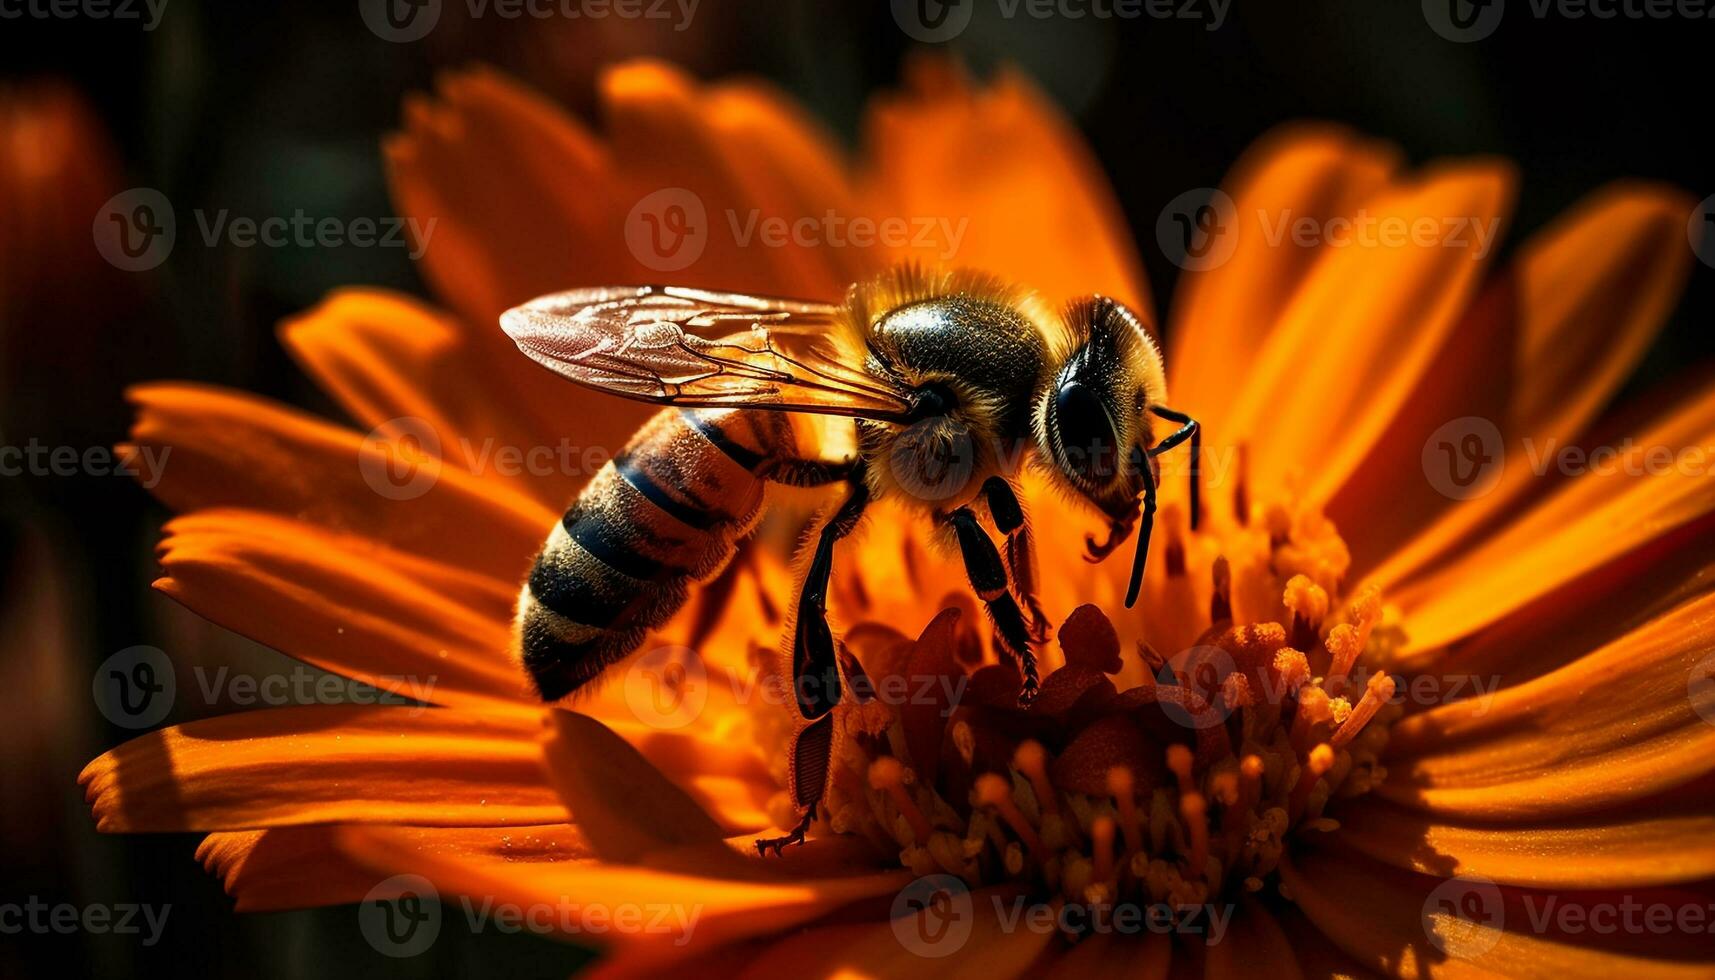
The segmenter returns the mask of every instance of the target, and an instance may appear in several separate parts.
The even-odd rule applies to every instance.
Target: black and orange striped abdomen
[[[555,700],[579,688],[635,649],[649,630],[666,622],[687,600],[690,586],[716,575],[732,557],[738,540],[752,529],[760,515],[767,472],[792,448],[790,427],[778,413],[764,411],[671,409],[658,413],[593,478],[548,537],[521,592],[514,627],[514,650],[543,700]]]

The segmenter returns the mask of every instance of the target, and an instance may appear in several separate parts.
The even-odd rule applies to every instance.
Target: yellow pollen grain
[[[1283,592],[1283,604],[1298,617],[1312,626],[1319,624],[1327,615],[1330,601],[1328,592],[1304,574],[1296,574],[1288,581]]]
[[[1392,698],[1396,685],[1391,675],[1380,673],[1370,676],[1365,693],[1356,707],[1334,735],[1332,742],[1335,748],[1343,748],[1355,738],[1388,700]]]
[[[1271,666],[1282,683],[1282,693],[1296,690],[1308,679],[1309,673],[1308,660],[1304,653],[1289,647],[1283,647],[1275,653]]]

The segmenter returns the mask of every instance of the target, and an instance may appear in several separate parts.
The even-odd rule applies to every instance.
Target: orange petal
[[[596,855],[611,862],[637,863],[652,853],[693,849],[701,846],[741,862],[724,847],[723,829],[680,788],[663,776],[626,741],[595,719],[571,711],[550,711],[543,740],[544,774],[583,829]]]
[[[1485,820],[1537,821],[1546,817],[1582,813],[1664,792],[1715,769],[1715,728],[1698,714],[1715,708],[1689,698],[1692,670],[1710,651],[1715,596],[1706,595],[1690,601],[1631,634],[1552,673],[1491,696],[1452,703],[1402,720],[1390,732],[1388,778],[1378,791],[1382,796],[1415,808]]]
[[[1222,184],[1240,219],[1232,231],[1233,250],[1226,262],[1205,271],[1184,271],[1175,292],[1170,326],[1169,389],[1174,405],[1198,418],[1210,434],[1228,433],[1226,410],[1251,370],[1256,356],[1325,247],[1298,247],[1290,240],[1278,242],[1270,232],[1279,220],[1323,222],[1349,213],[1381,188],[1397,165],[1397,150],[1365,139],[1339,126],[1295,125],[1272,130],[1249,148]]]
[[[1227,906],[1232,915],[1228,932],[1208,946],[1204,976],[1211,978],[1246,978],[1260,976],[1302,978],[1294,945],[1270,912],[1256,900],[1246,896],[1236,908]]]
[[[827,925],[803,931],[775,943],[741,974],[746,977],[827,976],[911,977],[928,975],[993,980],[1033,974],[1036,961],[1058,940],[1056,929],[1031,929],[1016,921],[1010,929],[1003,926],[1002,915],[1026,914],[1030,906],[1011,887],[979,889],[967,894],[969,910],[955,909],[951,925],[926,918],[943,913],[927,909],[903,920]],[[1138,941],[1129,946],[1136,956],[1146,945]],[[969,921],[968,934],[961,924]]]
[[[1088,980],[1093,977],[1129,976],[1144,980],[1167,980],[1173,957],[1173,942],[1166,933],[1152,933],[1139,937],[1099,933],[1082,938],[1076,945],[1054,957],[1046,966],[1046,975],[1057,980]]]
[[[79,777],[102,832],[214,831],[349,821],[379,821],[441,826],[495,826],[565,822],[566,809],[541,777],[535,712],[501,714],[430,708],[307,706],[245,712],[176,726],[134,739],[91,762]]]
[[[1037,288],[1052,303],[1100,292],[1125,302],[1153,323],[1150,301],[1135,249],[1105,175],[1074,128],[1030,82],[1013,69],[1002,69],[987,87],[973,87],[950,62],[925,57],[908,67],[904,93],[872,100],[865,122],[866,198],[880,212],[934,224],[927,246],[902,248],[896,257],[978,269]]]
[[[408,555],[390,554],[370,541],[272,515],[236,510],[211,510],[176,519],[166,526],[160,560],[166,575],[155,586],[211,621],[318,667],[391,691],[439,704],[527,698],[525,681],[507,654],[507,619],[512,590],[490,579]]]
[[[1707,789],[1680,788],[1664,799],[1649,799],[1624,810],[1573,820],[1521,825],[1435,819],[1376,800],[1361,800],[1339,809],[1341,841],[1379,861],[1422,873],[1482,876],[1499,882],[1537,887],[1585,888],[1630,887],[1680,883],[1715,877],[1715,815],[1709,812]]]
[[[568,940],[613,947],[632,964],[662,963],[750,937],[789,930],[850,902],[894,892],[910,879],[904,871],[826,878],[747,880],[678,873],[581,859],[513,864],[501,856],[444,854],[395,826],[347,826],[338,830],[338,844],[348,855],[383,874],[412,873],[429,878],[441,892],[443,903],[461,895],[479,906],[489,900],[490,907],[515,906],[525,911],[542,907],[556,911],[542,921],[555,930],[568,921],[574,931],[561,935]],[[630,908],[642,911],[642,927],[635,929],[579,929],[586,912],[612,924],[615,914]]]
[[[419,97],[407,102],[402,131],[390,137],[385,147],[390,181],[398,210],[425,228],[435,220],[421,259],[425,277],[470,323],[484,329],[493,325],[500,311],[538,295],[567,287],[619,281],[624,265],[604,257],[624,244],[617,234],[614,166],[585,128],[540,95],[490,69],[444,73],[439,79],[437,98]],[[507,343],[496,329],[482,334],[493,349]]]
[[[469,329],[410,298],[373,290],[352,289],[335,292],[317,307],[281,325],[282,342],[365,430],[399,418],[419,419],[435,433],[445,460],[483,477],[498,480],[552,508],[562,508],[594,471],[615,454],[651,409],[595,395],[553,379],[512,350],[504,370],[493,370],[465,335]],[[528,394],[540,386],[569,410],[578,404],[599,405],[605,410],[563,411],[546,418]]]
[[[1392,185],[1362,206],[1376,233],[1365,236],[1354,230],[1352,244],[1325,249],[1284,312],[1257,357],[1255,370],[1239,389],[1228,432],[1209,435],[1223,445],[1249,444],[1251,473],[1264,494],[1278,492],[1290,473],[1301,472],[1311,499],[1326,500],[1346,479],[1419,383],[1471,297],[1499,237],[1499,225],[1510,210],[1514,176],[1505,164],[1483,160],[1443,164],[1429,169],[1413,182]],[[1434,239],[1396,238],[1383,232],[1411,228],[1422,222],[1436,223]]]
[[[1605,469],[1583,473],[1499,531],[1485,536],[1441,570],[1389,595],[1404,610],[1409,629],[1406,663],[1482,629],[1519,608],[1640,547],[1708,515],[1715,506],[1715,483],[1707,474],[1715,458],[1715,394],[1703,390],[1640,435],[1613,444],[1630,450]],[[1652,474],[1649,453],[1696,453],[1695,467],[1673,465]]]
[[[1281,862],[1282,884],[1310,921],[1363,966],[1389,975],[1451,977],[1708,976],[1708,937],[1677,930],[1644,929],[1641,919],[1634,928],[1594,928],[1600,922],[1616,925],[1624,902],[1677,910],[1694,908],[1703,922],[1711,899],[1707,891],[1549,892],[1412,874],[1342,852],[1317,850]],[[1567,906],[1581,917],[1573,930],[1565,928]],[[1591,909],[1608,918],[1587,919]]]
[[[1684,239],[1685,217],[1693,203],[1679,190],[1657,185],[1618,183],[1590,194],[1551,226],[1533,236],[1467,314],[1435,366],[1383,438],[1330,505],[1330,516],[1348,532],[1358,569],[1381,564],[1372,579],[1387,590],[1518,502],[1554,482],[1532,472],[1526,438],[1536,445],[1564,444],[1578,437],[1631,373],[1681,293],[1692,260]],[[1442,425],[1466,417],[1487,418],[1498,426],[1506,456],[1491,488],[1456,505],[1422,475],[1422,450]],[[1372,502],[1385,499],[1390,506],[1376,509]]]
[[[521,581],[531,558],[559,515],[492,482],[480,480],[454,466],[425,463],[402,481],[386,482],[393,464],[384,444],[368,443],[354,432],[246,394],[188,384],[154,384],[131,388],[127,395],[139,410],[131,435],[145,461],[150,453],[161,463],[153,493],[175,511],[234,506],[286,514],[309,523],[362,534],[401,549],[508,581]],[[389,493],[378,492],[365,475]]]
[[[235,898],[237,912],[267,911],[359,902],[377,883],[375,871],[350,859],[337,845],[338,825],[317,825],[209,834],[199,846],[196,858],[221,879],[227,893]],[[567,824],[498,828],[398,827],[400,834],[438,852],[472,858],[498,858],[513,862],[534,862],[585,857],[589,850],[578,829]]]

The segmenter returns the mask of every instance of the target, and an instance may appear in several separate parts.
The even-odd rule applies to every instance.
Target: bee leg
[[[1142,504],[1137,533],[1136,550],[1125,602],[1126,609],[1133,608],[1140,591],[1143,572],[1148,552],[1157,505],[1157,488],[1155,476],[1148,459],[1143,456],[1141,450],[1134,446],[1133,451],[1134,464],[1139,472],[1143,483]]]
[[[822,528],[799,595],[794,624],[792,668],[793,692],[800,715],[810,724],[794,738],[790,771],[793,802],[807,811],[796,827],[787,836],[756,840],[760,855],[772,846],[777,856],[784,845],[803,842],[825,787],[833,744],[833,710],[842,696],[837,651],[826,616],[826,600],[831,576],[834,544],[854,529],[871,499],[860,467],[854,467],[849,476],[852,491],[844,503]]]
[[[956,533],[961,553],[972,588],[985,603],[1001,644],[1014,658],[1020,670],[1023,684],[1019,697],[1020,704],[1028,704],[1035,698],[1039,684],[1035,659],[1030,643],[1030,633],[1023,615],[1010,591],[1006,569],[994,544],[969,507],[960,507],[946,516]]]
[[[1177,446],[1189,438],[1190,442],[1191,463],[1189,474],[1190,484],[1189,505],[1191,530],[1196,531],[1200,524],[1200,487],[1201,429],[1198,421],[1181,412],[1158,406],[1151,406],[1151,412],[1162,419],[1181,424],[1180,428],[1149,450],[1150,457],[1157,456]]]
[[[1003,477],[991,476],[983,486],[990,513],[998,530],[1007,536],[1006,562],[1016,594],[1021,598],[1029,615],[1030,635],[1034,643],[1046,642],[1048,627],[1047,620],[1036,594],[1035,551],[1030,527],[1027,517],[1012,485]]]

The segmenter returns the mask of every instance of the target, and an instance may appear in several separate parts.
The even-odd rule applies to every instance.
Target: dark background
[[[1078,122],[1118,191],[1160,304],[1170,297],[1176,269],[1154,246],[1153,225],[1164,204],[1185,189],[1215,184],[1249,141],[1280,121],[1334,119],[1398,143],[1412,162],[1446,154],[1497,153],[1517,160],[1523,177],[1510,244],[1604,181],[1627,176],[1669,180],[1701,198],[1715,191],[1706,145],[1713,20],[1535,17],[1527,0],[1513,0],[1497,32],[1478,43],[1452,44],[1431,31],[1416,0],[1281,3],[1236,0],[1219,31],[1196,21],[998,18],[995,0],[976,1],[974,23],[953,45],[979,73],[1006,59],[1025,67]],[[448,0],[439,28],[420,43],[388,44],[363,27],[356,1],[288,4],[170,0],[158,29],[145,33],[136,23],[31,18],[0,20],[0,84],[50,77],[66,80],[93,103],[115,146],[122,184],[160,188],[178,207],[182,244],[193,207],[252,215],[387,216],[377,139],[395,124],[403,94],[429,87],[436,70],[482,60],[519,75],[588,118],[597,67],[625,56],[660,54],[705,77],[749,71],[774,79],[851,141],[866,93],[892,84],[911,45],[883,3],[701,1],[688,32],[657,22],[468,21],[462,2]],[[5,704],[28,706],[0,720],[4,810],[0,901],[171,903],[167,934],[154,949],[120,936],[0,936],[0,973],[161,973],[219,976],[565,974],[579,954],[543,940],[444,929],[433,956],[387,961],[362,942],[352,908],[235,917],[217,883],[191,861],[196,835],[113,838],[97,835],[73,780],[84,761],[133,733],[108,726],[89,702],[90,672],[109,653],[141,643],[199,650],[213,660],[266,661],[270,654],[200,622],[151,591],[150,545],[164,514],[131,482],[114,478],[0,477],[0,558],[6,571]],[[342,283],[370,283],[422,291],[402,249],[205,248],[198,241],[149,274],[96,273],[57,288],[64,300],[4,311],[0,443],[104,446],[122,437],[129,419],[120,392],[131,381],[165,377],[218,381],[336,415],[274,341],[274,325]],[[1648,385],[1709,357],[1715,274],[1698,263],[1685,297],[1632,386]],[[89,248],[88,216],[76,215],[67,235]]]

